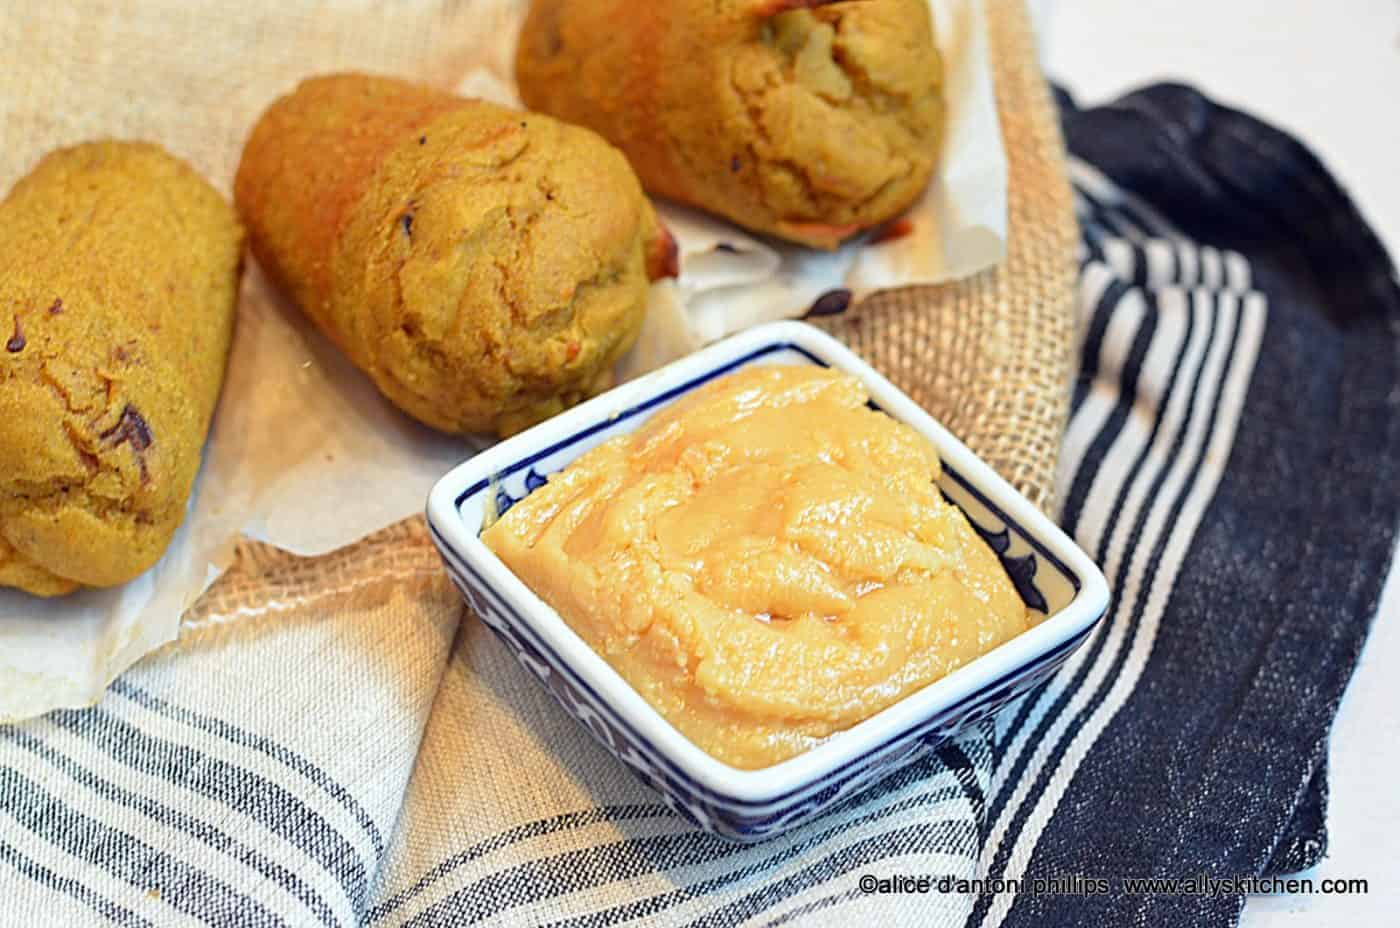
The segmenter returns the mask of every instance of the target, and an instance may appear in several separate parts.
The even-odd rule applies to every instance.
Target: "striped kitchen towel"
[[[392,529],[312,584],[292,568],[258,580],[278,593],[257,615],[197,614],[179,644],[125,674],[101,705],[0,730],[0,924],[437,925],[849,925],[859,920],[922,925],[1233,925],[1242,896],[1128,895],[1122,877],[1275,874],[1306,868],[1325,851],[1326,733],[1372,619],[1400,520],[1400,294],[1389,259],[1345,196],[1309,152],[1280,132],[1181,87],[1157,86],[1095,110],[1062,101],[1083,235],[1079,309],[1083,358],[1058,479],[1063,523],[1103,566],[1115,596],[1107,619],[1063,671],[996,721],[942,748],[807,828],[746,848],[703,835],[675,816],[580,730],[457,603],[418,527]],[[906,896],[866,892],[871,877],[927,876],[990,880],[1112,881],[1105,894],[1049,894],[968,883]]]

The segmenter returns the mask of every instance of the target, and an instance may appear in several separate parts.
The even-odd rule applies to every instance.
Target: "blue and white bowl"
[[[1086,637],[1107,608],[1107,582],[1088,556],[1054,524],[905,395],[840,343],[810,325],[783,321],[753,328],[615,389],[482,452],[449,473],[432,489],[427,510],[429,526],[452,578],[476,613],[577,720],[674,809],[706,830],[743,842],[759,841],[799,825],[882,778],[976,722],[990,716],[1052,673]],[[478,538],[487,512],[506,510],[590,448],[639,427],[653,413],[701,385],[749,364],[817,364],[847,371],[864,382],[876,406],[930,438],[944,461],[940,489],[968,518],[1001,559],[1026,605],[1048,616],[1027,632],[805,753],[763,770],[738,770],[704,753],[669,724]]]

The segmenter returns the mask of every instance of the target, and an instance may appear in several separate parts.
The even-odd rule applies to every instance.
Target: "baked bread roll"
[[[516,77],[523,100],[532,108],[593,129],[624,150],[649,192],[719,214],[745,227],[815,247],[832,248],[851,235],[897,216],[920,196],[935,169],[943,117],[942,72],[927,0],[651,0],[533,0],[517,50]]]
[[[623,155],[592,132],[553,120],[389,78],[344,74],[307,80],[264,112],[246,144],[235,182],[235,201],[250,230],[252,250],[273,279],[393,403],[420,421],[444,431],[512,433],[610,386],[612,365],[635,340],[645,312],[650,280],[675,263],[674,249]]]
[[[0,480],[0,584],[50,597],[84,586],[109,587],[134,578],[159,560],[184,516],[223,379],[234,323],[243,234],[230,205],[189,167],[153,144],[102,141],[52,152],[0,202]]]

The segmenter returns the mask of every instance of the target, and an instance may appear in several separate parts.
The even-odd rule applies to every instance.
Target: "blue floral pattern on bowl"
[[[704,829],[744,843],[758,841],[799,825],[883,778],[972,725],[992,715],[1051,675],[1090,633],[1093,623],[932,715],[906,727],[859,757],[781,794],[750,802],[700,783],[597,691],[451,543],[430,517],[430,528],[452,579],[476,614],[566,710],[643,782],[658,792],[670,807]],[[751,363],[827,363],[799,345],[779,340],[706,370],[702,375],[577,430],[473,483],[454,498],[458,512],[475,502],[475,511],[503,513],[588,449],[632,429],[650,413],[700,385]],[[1083,579],[946,461],[938,485],[947,499],[962,510],[1002,562],[1027,607],[1048,615],[1062,609],[1079,594]]]

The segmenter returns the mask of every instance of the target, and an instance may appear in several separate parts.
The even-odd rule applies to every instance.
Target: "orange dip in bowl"
[[[484,530],[482,540],[670,723],[707,753],[737,768],[758,769],[791,758],[931,683],[1029,628],[1033,621],[994,553],[936,487],[941,465],[931,444],[914,429],[868,407],[865,387],[850,375],[816,366],[749,367],[703,386],[652,417],[642,428],[588,451]]]

